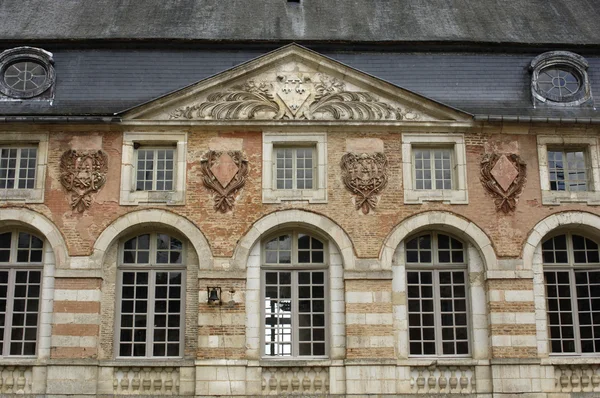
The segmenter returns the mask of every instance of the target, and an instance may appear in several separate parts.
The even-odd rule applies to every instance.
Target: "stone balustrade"
[[[32,393],[32,367],[26,366],[0,366],[0,393],[27,394]]]
[[[600,391],[600,365],[593,365],[580,364],[576,365],[559,365],[554,367],[555,373],[555,392],[595,392]]]
[[[328,367],[266,367],[262,369],[262,389],[263,395],[275,395],[279,396],[288,394],[292,395],[297,394],[329,394],[329,371]]]
[[[115,367],[113,373],[113,390],[115,394],[134,395],[179,395],[180,372],[178,367],[128,367]]]
[[[417,366],[411,367],[410,372],[411,378],[410,382],[412,392],[424,394],[437,393],[444,393],[448,394],[453,393],[471,393],[476,391],[474,367],[468,366],[442,366],[434,365],[432,366]]]

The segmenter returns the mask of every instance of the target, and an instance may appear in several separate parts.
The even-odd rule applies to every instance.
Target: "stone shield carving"
[[[356,195],[355,205],[357,210],[361,209],[364,214],[368,214],[370,210],[375,208],[377,204],[377,195],[384,189],[388,182],[387,169],[388,161],[384,153],[377,152],[372,154],[363,154],[347,153],[341,158],[342,179],[347,189]]]
[[[228,89],[210,94],[205,101],[200,104],[178,108],[170,113],[170,119],[187,119],[191,120],[220,119],[228,120],[233,119],[286,119],[309,120],[319,119],[348,120],[417,120],[422,116],[413,110],[396,108],[367,92],[348,90],[343,82],[333,77],[319,73],[303,73],[297,72],[281,72],[274,81],[263,81],[249,80],[242,84],[233,86]]]
[[[88,151],[68,150],[61,155],[60,170],[60,180],[62,184],[72,195],[71,204],[72,208],[82,212],[90,207],[92,200],[91,194],[99,191],[105,183],[108,169],[108,158],[106,153],[100,150],[96,151]]]
[[[484,156],[481,162],[481,172],[480,179],[484,187],[495,199],[496,209],[505,213],[515,210],[517,199],[523,189],[526,179],[526,165],[517,154],[503,154],[491,153]]]
[[[203,176],[203,183],[208,189],[214,193],[214,210],[225,213],[233,208],[235,201],[235,197],[245,184],[248,172],[248,161],[245,155],[242,151],[217,151],[211,150],[205,153],[201,161],[201,168]]]

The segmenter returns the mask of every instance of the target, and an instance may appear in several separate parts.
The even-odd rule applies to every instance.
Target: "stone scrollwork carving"
[[[233,208],[235,202],[235,198],[238,193],[244,186],[247,178],[248,170],[248,161],[245,155],[242,151],[217,151],[211,150],[206,153],[201,160],[201,168],[203,175],[203,182],[206,187],[214,193],[214,210],[225,213]]]
[[[333,77],[318,73],[302,73],[297,71],[292,73],[280,73],[273,82],[249,80],[243,84],[233,86],[227,90],[209,94],[205,101],[199,104],[175,109],[170,115],[170,119],[207,120],[255,119],[266,120],[272,119],[321,120],[417,120],[422,116],[413,110],[397,108],[377,98],[372,93],[348,90],[343,82]]]
[[[364,154],[347,153],[343,156],[341,161],[342,179],[347,189],[356,195],[355,205],[357,210],[361,209],[364,214],[368,214],[370,210],[375,208],[377,204],[377,195],[384,189],[388,182],[387,169],[388,161],[384,153],[378,152],[371,154]]]
[[[68,150],[61,155],[60,170],[60,180],[63,186],[72,194],[71,203],[72,208],[82,212],[90,207],[92,200],[91,194],[99,191],[106,182],[106,176],[108,169],[108,157],[106,153],[100,150],[92,151]]]
[[[526,165],[517,154],[503,154],[491,153],[485,155],[481,162],[481,172],[480,179],[484,187],[495,199],[495,204],[498,211],[502,211],[508,213],[515,210],[517,199],[523,189],[526,179]]]

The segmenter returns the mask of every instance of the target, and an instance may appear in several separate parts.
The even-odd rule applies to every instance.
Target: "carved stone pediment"
[[[296,45],[290,45],[174,93],[132,110],[125,115],[126,119],[178,121],[294,121],[386,121],[390,122],[469,121],[470,116],[446,107],[428,99],[380,80]]]

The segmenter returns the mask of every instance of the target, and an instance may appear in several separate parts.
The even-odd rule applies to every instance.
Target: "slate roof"
[[[63,51],[54,52],[57,79],[54,101],[0,101],[0,115],[113,115],[189,85],[262,55],[261,51],[230,51],[218,52],[175,50],[91,50]],[[534,108],[531,98],[529,64],[538,53],[516,54],[472,53],[402,53],[332,52],[323,54],[357,69],[437,101],[480,117],[497,116],[529,116],[541,118],[600,118],[600,112],[591,107],[553,108],[543,107]],[[600,56],[588,56],[589,67],[588,72],[592,87],[592,94],[600,95]]]
[[[0,5],[0,41],[107,40],[117,39],[134,40],[233,41],[290,42],[324,41],[382,43],[436,42],[571,45],[600,45],[600,31],[596,25],[600,17],[600,6],[597,0],[301,0],[295,3],[283,0],[89,0],[1,0]]]

